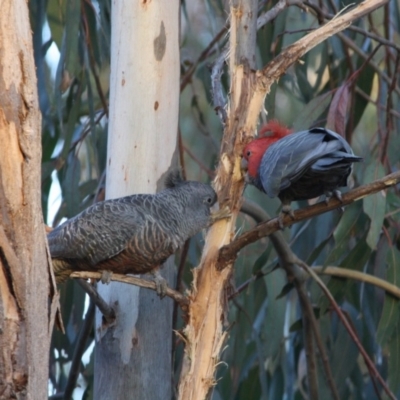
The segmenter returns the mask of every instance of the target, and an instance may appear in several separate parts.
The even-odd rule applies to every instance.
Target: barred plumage
[[[209,185],[191,181],[182,181],[176,173],[172,173],[166,180],[167,188],[156,194],[139,194],[105,201],[95,204],[48,233],[48,240],[57,282],[63,282],[73,270],[96,271],[110,271],[123,274],[130,273],[140,274],[150,272],[161,264],[183,244],[187,239],[208,226],[215,218],[209,211],[217,199],[216,193]]]

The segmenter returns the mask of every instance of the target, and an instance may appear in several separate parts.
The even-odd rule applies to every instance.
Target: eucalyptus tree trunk
[[[221,142],[220,161],[214,181],[214,186],[220,199],[232,210],[232,218],[223,220],[212,226],[207,234],[200,264],[194,271],[194,281],[190,298],[188,323],[184,330],[186,342],[185,346],[184,368],[179,381],[179,400],[198,400],[210,398],[216,380],[215,376],[220,354],[226,342],[228,332],[224,328],[228,308],[226,292],[233,272],[233,264],[231,263],[221,270],[217,269],[218,252],[221,247],[229,243],[234,236],[236,218],[240,208],[244,182],[240,170],[240,151],[233,150],[241,148],[244,137],[255,131],[259,109],[254,109],[249,106],[253,85],[252,73],[255,69],[257,5],[257,0],[230,0],[230,19],[229,54],[230,89],[226,124],[224,130],[224,136]]]
[[[175,161],[179,98],[179,0],[164,2],[137,2],[123,0],[112,3],[111,83],[106,198],[113,198],[136,193],[153,193],[161,188],[161,177]],[[161,300],[154,292],[124,284],[112,283],[108,285],[101,285],[100,293],[116,310],[117,318],[115,326],[105,326],[99,313],[96,318],[95,383],[95,399],[169,399],[172,395],[171,385],[172,309],[172,300],[165,298]],[[163,274],[171,285],[174,273],[173,265],[163,267]]]
[[[41,209],[40,195],[41,135],[41,116],[39,111],[31,32],[27,4],[26,0],[0,0],[1,15],[0,20],[0,350],[0,399],[42,399],[47,398],[48,366],[48,354],[52,327],[49,323],[50,264],[47,256],[45,234]],[[53,285],[51,293],[55,293]]]

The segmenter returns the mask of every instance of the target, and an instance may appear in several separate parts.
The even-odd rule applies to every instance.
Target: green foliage
[[[54,224],[79,212],[101,197],[106,163],[111,4],[109,0],[57,1],[31,0],[30,4],[40,103],[43,119],[42,205],[45,218],[50,210],[56,214]],[[354,180],[356,187],[399,169],[400,140],[399,129],[399,88],[397,80],[399,39],[392,31],[399,29],[398,4],[392,1],[385,16],[379,11],[356,22],[357,31],[349,29],[339,36],[334,36],[311,51],[273,86],[264,103],[269,118],[275,117],[296,130],[329,123],[342,127],[356,154],[364,158],[364,163],[355,166]],[[230,302],[229,319],[231,325],[229,338],[223,355],[213,399],[301,399],[306,389],[304,346],[305,339],[297,295],[282,269],[274,269],[279,262],[269,239],[263,239],[242,250],[236,263],[235,283],[242,291]],[[347,207],[344,212],[334,211],[295,225],[284,233],[295,254],[313,266],[334,266],[375,275],[400,286],[400,202],[397,188],[370,196]],[[198,61],[199,56],[226,23],[227,10],[221,1],[189,2],[182,1],[182,78],[189,74],[189,83],[181,92],[180,126],[182,163],[189,178],[209,181],[218,158],[222,127],[214,109],[209,65],[220,55],[226,41],[226,34]],[[400,357],[400,318],[399,299],[385,293],[382,289],[350,279],[324,277],[325,282],[354,328],[360,341],[395,394],[400,395],[399,373]],[[310,280],[305,283],[314,308],[319,330],[340,396],[347,399],[376,399],[371,377],[353,341],[318,286]],[[55,331],[50,356],[50,388],[52,393],[64,391],[84,317],[85,297],[83,290],[71,280],[61,288],[61,302],[66,334]],[[257,36],[257,67],[265,66],[285,47],[320,24],[314,13],[323,10],[316,6],[308,11],[292,6],[284,10],[276,19],[259,30]],[[93,399],[93,351],[79,369],[81,390],[75,390],[74,398]],[[189,286],[192,276],[190,269],[198,263],[202,245],[201,234],[190,241],[181,284]],[[259,204],[271,215],[276,215],[280,202],[268,198],[253,188],[247,188],[245,197]],[[57,211],[49,202],[54,170],[61,187],[61,203]],[[332,398],[320,358],[318,363],[320,399]],[[340,1],[323,1],[320,5],[326,13],[333,15],[344,5]],[[246,231],[255,225],[250,216],[241,215],[237,227]],[[181,367],[182,350],[177,346],[175,365],[177,377]],[[275,2],[261,1],[259,12],[263,15]],[[229,93],[229,77],[225,74],[222,79],[224,94]],[[93,339],[93,332],[82,347],[88,349]],[[177,317],[175,327],[182,328],[182,319]],[[373,32],[383,40],[372,39],[368,32]]]

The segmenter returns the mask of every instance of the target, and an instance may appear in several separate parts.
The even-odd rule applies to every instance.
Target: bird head
[[[258,170],[263,156],[268,147],[280,139],[293,132],[285,126],[280,124],[277,120],[272,120],[262,126],[259,132],[259,137],[253,140],[246,145],[243,150],[242,167],[243,170],[247,170],[247,174],[250,179],[255,179],[258,175]]]

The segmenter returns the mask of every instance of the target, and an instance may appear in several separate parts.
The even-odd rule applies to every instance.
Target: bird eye
[[[246,153],[246,156],[249,157],[251,156],[251,152],[249,149]]]
[[[212,204],[213,200],[211,197],[207,197],[206,200],[206,201],[208,204]]]

